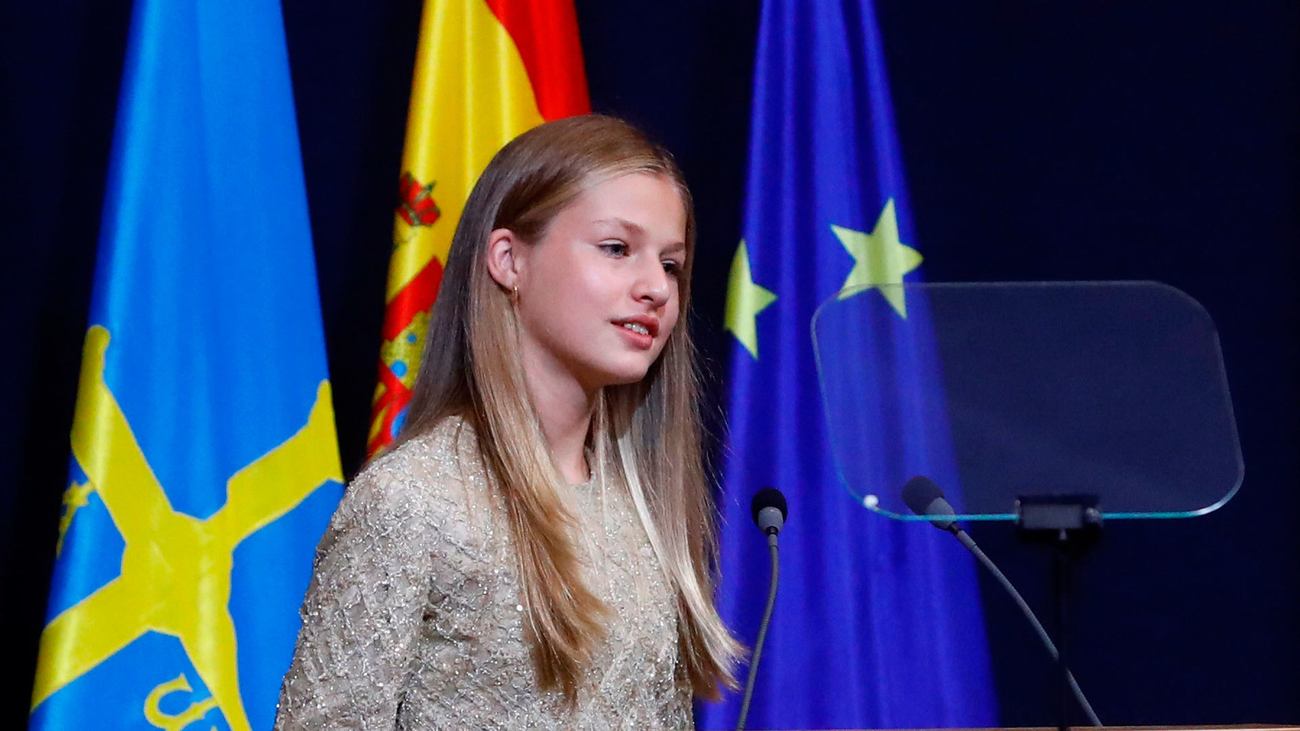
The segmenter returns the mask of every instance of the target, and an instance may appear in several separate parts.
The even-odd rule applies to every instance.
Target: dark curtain
[[[922,3],[887,0],[878,6],[921,252],[929,281],[1155,279],[1179,287],[1203,302],[1219,325],[1247,470],[1241,493],[1214,515],[1192,520],[1113,523],[1077,575],[1073,600],[1074,670],[1104,721],[1113,724],[1300,723],[1300,547],[1293,527],[1300,508],[1297,451],[1297,246],[1300,242],[1300,12],[1292,2],[1202,3],[1028,2]],[[68,440],[130,4],[124,0],[60,0],[0,6],[0,241],[0,325],[4,327],[0,408],[0,622],[11,634],[4,660],[11,681],[0,694],[0,727],[24,726],[68,459]],[[373,386],[392,214],[420,4],[415,0],[285,2],[285,16],[344,466],[350,472],[360,464]],[[711,424],[720,431],[724,286],[740,223],[758,4],[713,0],[619,3],[579,0],[579,18],[594,109],[634,120],[676,152],[697,198],[700,238],[694,322],[712,384]],[[1054,720],[1048,659],[1006,597],[986,583],[983,594],[1004,725],[1047,725]],[[1050,608],[1050,555],[1019,543],[1007,525],[983,525],[974,534],[1041,613]]]

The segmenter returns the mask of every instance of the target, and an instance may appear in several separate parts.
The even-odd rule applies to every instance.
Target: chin
[[[638,364],[612,368],[602,370],[599,379],[602,386],[613,386],[633,384],[642,381],[649,371],[649,364]]]
[[[643,380],[649,369],[643,369],[635,373],[622,373],[615,375],[612,374],[606,381],[604,385],[609,386],[616,386],[634,384]]]

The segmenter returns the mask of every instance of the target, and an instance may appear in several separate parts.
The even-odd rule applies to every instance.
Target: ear
[[[520,259],[522,252],[522,243],[510,229],[501,228],[494,230],[489,234],[486,261],[489,273],[495,282],[508,292],[514,289],[518,282]]]

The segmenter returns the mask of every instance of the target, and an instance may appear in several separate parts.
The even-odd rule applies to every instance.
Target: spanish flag
[[[475,181],[495,153],[508,141],[542,122],[590,112],[573,0],[425,0],[420,33],[399,187],[378,378],[367,451],[372,456],[391,443],[401,428],[419,365],[427,325],[459,216]]]

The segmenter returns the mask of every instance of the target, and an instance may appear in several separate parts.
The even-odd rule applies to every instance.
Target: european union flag
[[[997,718],[973,564],[954,541],[926,525],[901,524],[870,514],[843,488],[830,452],[831,434],[821,403],[809,325],[820,302],[873,285],[916,281],[922,256],[916,247],[887,87],[881,39],[869,0],[764,0],[757,51],[744,237],[733,259],[726,324],[735,337],[730,384],[730,433],[721,506],[723,517],[720,612],[743,638],[754,640],[768,580],[766,543],[750,521],[749,498],[760,486],[774,485],[786,492],[792,513],[781,536],[782,584],[750,714],[752,729],[995,726]],[[924,410],[901,408],[878,440],[855,446],[887,460],[904,456],[943,485],[945,476],[930,470],[952,461],[896,441],[899,432],[923,442],[937,425],[908,421]],[[889,361],[855,363],[859,372],[878,375],[883,400],[895,393],[916,394],[923,369],[908,353],[893,353]],[[895,287],[866,291],[870,306],[891,318],[924,317],[924,309]],[[731,728],[739,699],[700,708],[704,728]],[[872,353],[874,349],[849,347],[843,352]]]
[[[97,271],[72,435],[72,464],[32,702],[31,729],[271,728],[282,675],[290,662],[314,548],[343,490],[280,4],[271,0],[138,0],[133,14],[99,241]]]

